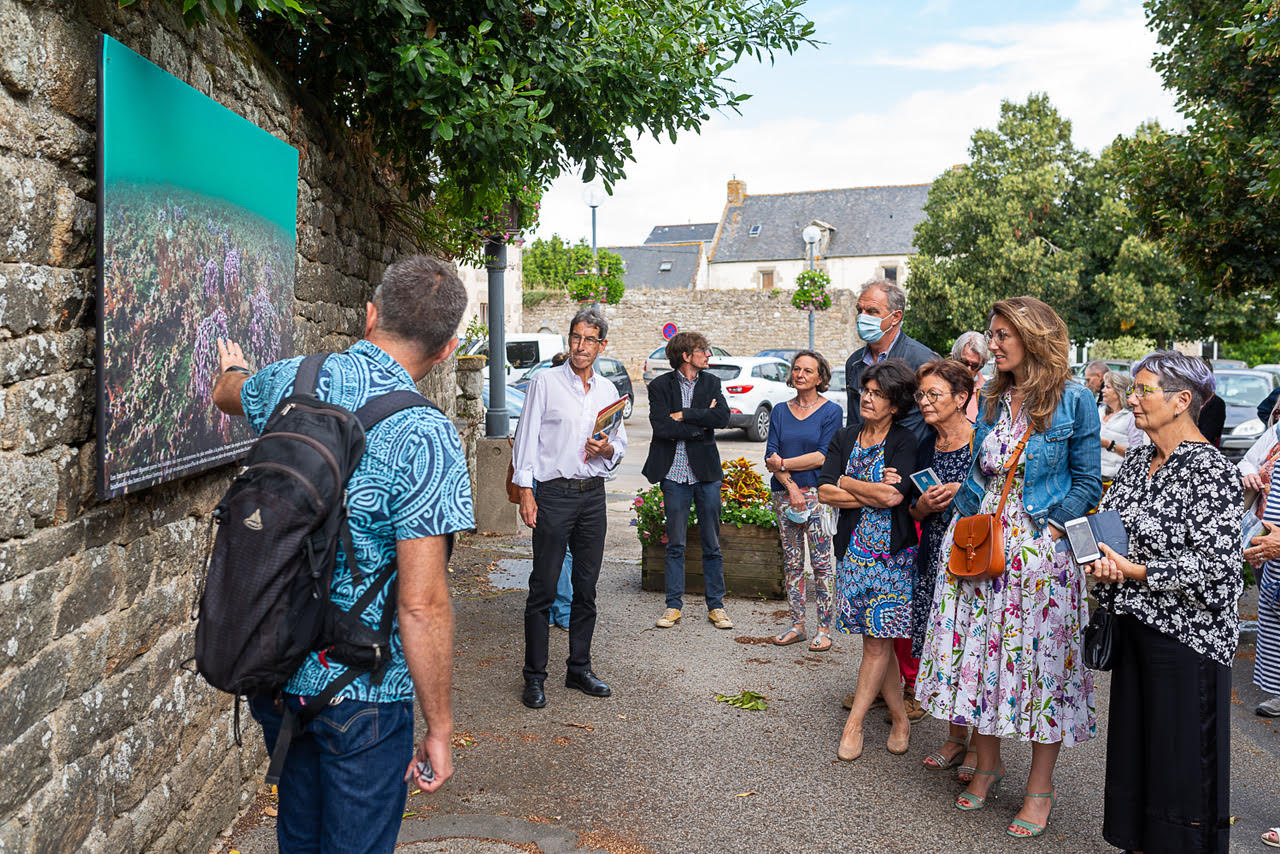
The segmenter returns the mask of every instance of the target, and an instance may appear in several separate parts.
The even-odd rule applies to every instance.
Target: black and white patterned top
[[[1156,630],[1182,642],[1199,653],[1230,667],[1238,641],[1238,601],[1243,592],[1241,531],[1242,489],[1239,474],[1214,446],[1206,443],[1182,442],[1153,476],[1148,474],[1156,449],[1153,444],[1131,449],[1099,507],[1119,511],[1129,537],[1129,559],[1148,568],[1145,582],[1128,579],[1118,585],[1098,585],[1098,599],[1106,605],[1115,591],[1114,611],[1130,614]]]

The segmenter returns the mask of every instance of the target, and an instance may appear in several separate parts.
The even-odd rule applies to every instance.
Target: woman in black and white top
[[[1152,444],[1130,449],[1100,508],[1118,510],[1130,540],[1127,559],[1103,545],[1103,556],[1089,568],[1100,581],[1097,598],[1116,613],[1115,662],[1111,685],[1103,837],[1112,845],[1135,852],[1227,852],[1229,825],[1228,800],[1230,666],[1238,639],[1238,601],[1242,592],[1240,527],[1242,491],[1238,472],[1200,433],[1195,422],[1201,406],[1214,392],[1214,379],[1202,362],[1172,351],[1156,351],[1136,365],[1130,399],[1137,425],[1150,437]]]

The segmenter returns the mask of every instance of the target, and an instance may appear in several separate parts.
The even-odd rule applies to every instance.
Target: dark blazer
[[[673,461],[677,439],[686,441],[686,450],[693,476],[700,482],[722,480],[722,468],[713,430],[727,427],[731,411],[721,391],[721,379],[706,371],[701,372],[695,384],[689,408],[683,408],[677,371],[672,370],[657,377],[648,386],[649,417],[653,435],[642,472],[649,482],[658,483],[666,477]],[[682,421],[671,419],[671,413],[682,411]]]
[[[899,422],[891,426],[885,439],[885,468],[895,468],[902,479],[895,487],[905,498],[892,509],[890,551],[894,554],[919,542],[914,520],[909,516],[910,498],[914,488],[909,476],[914,472],[917,459],[917,442],[913,433]],[[859,425],[844,428],[836,433],[827,450],[826,457],[819,479],[819,485],[837,485],[843,475],[861,430]],[[840,509],[836,534],[833,540],[834,552],[837,560],[843,557],[861,517],[862,509]]]
[[[863,360],[867,349],[865,345],[852,353],[847,361],[845,374],[847,398],[846,419],[847,426],[860,426],[863,420],[860,414],[861,376],[867,366]],[[933,351],[908,336],[900,328],[897,335],[885,357],[904,359],[914,371],[921,365],[939,357]],[[931,437],[932,430],[924,422],[916,406],[912,404],[910,411],[900,417],[897,423],[912,431],[919,442]]]

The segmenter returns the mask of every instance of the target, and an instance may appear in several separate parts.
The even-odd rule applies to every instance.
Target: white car
[[[504,367],[507,385],[518,382],[530,368],[558,353],[568,351],[564,336],[552,333],[509,333],[505,336],[506,356]],[[488,356],[488,337],[472,341],[466,351],[466,355],[481,355]],[[483,378],[487,385],[491,359],[483,368]]]
[[[731,411],[729,427],[744,427],[749,440],[760,442],[766,440],[773,407],[785,403],[795,396],[795,390],[785,383],[791,366],[786,362],[772,357],[735,357],[719,358],[713,357],[707,370],[721,380],[723,392]]]
[[[670,362],[666,355],[666,344],[652,352],[644,361],[642,379],[646,385],[658,376],[672,370]],[[711,345],[712,359],[731,356],[729,352],[723,348],[716,345]]]
[[[845,378],[845,368],[841,366],[832,368],[832,376],[827,391],[823,392],[822,396],[839,405],[843,414],[842,424],[847,421],[847,409],[848,395]]]

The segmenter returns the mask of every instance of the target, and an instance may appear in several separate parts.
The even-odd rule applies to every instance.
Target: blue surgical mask
[[[877,317],[865,314],[859,314],[857,320],[857,330],[860,338],[869,343],[874,343],[881,339],[885,333],[880,324],[882,319]]]
[[[805,524],[809,518],[810,514],[808,509],[802,512],[797,511],[788,505],[784,511],[787,518],[794,524]]]

